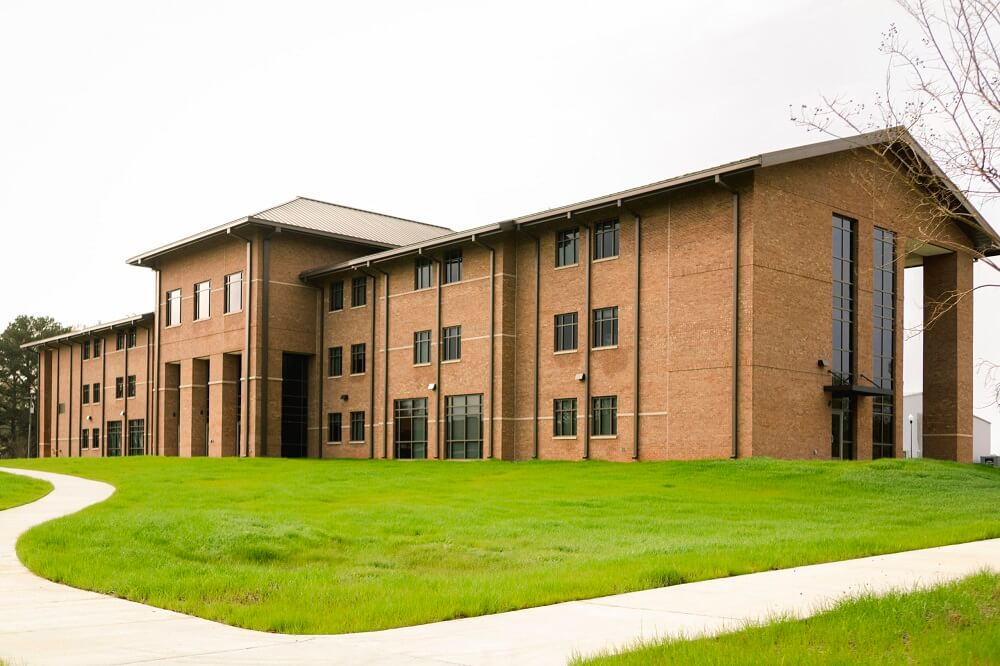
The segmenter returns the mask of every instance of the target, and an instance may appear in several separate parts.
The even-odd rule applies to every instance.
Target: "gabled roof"
[[[62,334],[32,341],[21,345],[21,348],[33,348],[50,344],[58,344],[70,342],[74,340],[89,337],[93,334],[123,328],[129,328],[138,324],[152,325],[154,318],[154,313],[149,313],[132,315],[124,318],[84,328],[71,330]]]
[[[432,240],[387,250],[336,264],[305,271],[299,275],[304,281],[329,274],[449,244],[465,242],[476,236],[499,232],[505,228],[518,228],[566,218],[574,214],[628,204],[632,201],[678,188],[711,181],[745,171],[788,163],[854,149],[871,147],[891,141],[904,143],[926,164],[940,183],[948,189],[969,213],[968,228],[973,241],[979,250],[993,253],[1000,245],[1000,236],[908,132],[898,127],[769,152],[607,195],[522,216],[503,222],[440,236]]]
[[[142,265],[159,256],[208,238],[227,233],[240,227],[255,224],[301,232],[378,248],[389,248],[416,243],[453,232],[448,228],[303,197],[297,197],[289,202],[249,215],[133,257],[128,260],[129,264]]]

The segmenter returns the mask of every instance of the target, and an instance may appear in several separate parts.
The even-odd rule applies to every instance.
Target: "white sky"
[[[815,103],[823,93],[865,99],[884,82],[885,62],[877,50],[881,33],[895,20],[905,33],[908,19],[888,0],[713,2],[270,2],[3,2],[0,6],[0,220],[6,241],[0,264],[0,327],[19,313],[48,314],[72,326],[149,310],[154,298],[151,273],[124,265],[127,256],[302,195],[464,229],[767,151],[822,139],[790,123],[788,104]],[[1000,288],[976,296],[976,357],[1000,361],[1000,299]],[[904,392],[920,390],[920,362],[906,364]],[[1000,412],[992,408],[976,411],[993,422],[994,449],[1000,449]],[[976,406],[989,405],[982,376],[977,374]],[[912,290],[906,297],[908,319],[917,319]],[[906,346],[909,361],[919,352],[919,338]],[[998,211],[984,211],[998,228]]]

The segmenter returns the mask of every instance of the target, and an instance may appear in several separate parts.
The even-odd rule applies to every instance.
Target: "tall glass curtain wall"
[[[873,381],[876,387],[894,392],[895,288],[895,233],[875,227],[873,242]],[[894,428],[893,395],[875,396],[873,402],[873,458],[894,457]]]

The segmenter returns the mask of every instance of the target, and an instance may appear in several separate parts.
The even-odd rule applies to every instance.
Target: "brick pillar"
[[[182,457],[202,456],[207,454],[206,430],[208,405],[207,385],[208,379],[208,362],[200,359],[185,359],[180,363],[179,414],[179,452]]]
[[[162,368],[162,376],[160,384],[159,408],[158,425],[162,456],[179,456],[179,425],[180,405],[179,396],[180,374],[180,365],[176,363],[165,363]]]
[[[208,388],[209,402],[209,432],[208,455],[218,457],[235,455],[236,449],[237,424],[236,383],[240,377],[239,361],[237,357],[227,354],[215,354],[209,360],[209,384]]]
[[[924,330],[923,339],[923,453],[925,457],[972,462],[973,298],[969,293]],[[970,256],[954,252],[924,258],[924,297],[925,319],[932,315],[935,305],[955,294],[968,292],[973,287],[973,263]]]

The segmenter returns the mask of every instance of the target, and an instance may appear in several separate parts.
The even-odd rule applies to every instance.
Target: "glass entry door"
[[[833,459],[843,459],[843,438],[844,412],[839,409],[834,409],[832,413],[832,448],[831,455]]]
[[[399,459],[427,459],[427,398],[422,398],[396,400],[394,406],[394,435],[395,457]]]
[[[852,414],[850,398],[835,398],[832,404],[831,429],[831,458],[836,459],[848,460],[853,459],[853,429]]]

